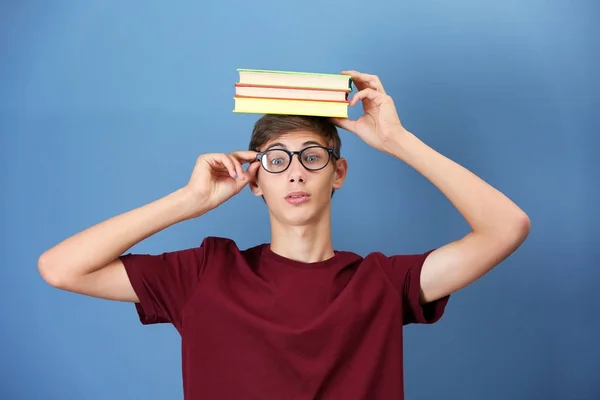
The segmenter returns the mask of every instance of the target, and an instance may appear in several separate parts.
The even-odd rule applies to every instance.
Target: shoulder
[[[255,244],[248,247],[241,247],[235,240],[226,237],[212,236],[206,236],[203,240],[200,246],[203,262],[206,266],[227,265],[246,265],[253,264],[260,259],[266,243]]]
[[[374,252],[367,255],[365,259],[378,266],[380,270],[390,284],[394,286],[401,299],[403,306],[403,324],[417,323],[430,324],[436,322],[442,317],[449,298],[449,295],[432,302],[426,303],[422,300],[422,271],[426,258],[436,249],[432,249],[427,251],[419,253],[396,254],[388,256],[381,252]]]
[[[351,251],[341,250],[336,250],[336,257],[340,258],[347,262],[360,264],[362,268],[365,266],[369,267],[372,266],[384,269],[395,268],[407,269],[413,267],[420,267],[428,256],[435,249],[432,249],[421,253],[417,252],[412,253],[388,254],[381,251],[372,251],[363,256]]]
[[[407,284],[419,284],[422,267],[426,259],[433,251],[433,248],[424,252],[405,253],[388,255],[380,251],[375,251],[367,254],[364,259],[363,264],[367,264],[372,265],[382,271],[389,280],[401,291],[404,289]]]
[[[384,268],[388,268],[393,266],[397,268],[408,268],[421,265],[434,249],[431,249],[424,252],[404,253],[389,255],[381,251],[374,251],[367,254],[364,258],[363,262],[372,263]]]
[[[169,250],[153,254],[143,253],[130,253],[123,254],[120,258],[127,269],[142,268],[142,271],[146,271],[147,265],[166,266],[188,268],[193,266],[198,267],[202,267],[221,255],[228,255],[241,253],[234,240],[228,238],[211,236],[206,236],[198,245],[175,250]]]
[[[206,251],[240,251],[236,243],[233,239],[225,237],[213,236],[207,236],[201,241],[200,247]]]
[[[266,243],[262,243],[245,248],[241,248],[235,240],[226,237],[212,236],[206,236],[199,247],[208,252],[215,253],[221,253],[225,255],[237,255],[235,254],[244,255],[262,251]]]

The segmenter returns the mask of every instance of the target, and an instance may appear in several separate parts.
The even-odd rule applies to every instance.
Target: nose
[[[288,178],[290,182],[305,182],[306,178],[305,176],[306,170],[302,165],[299,160],[299,156],[296,154],[291,157],[290,165],[288,168]]]

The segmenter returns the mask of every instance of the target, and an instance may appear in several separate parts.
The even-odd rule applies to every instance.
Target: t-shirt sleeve
[[[139,301],[135,306],[142,324],[170,323],[179,328],[179,321],[182,310],[191,296],[206,267],[208,247],[206,239],[199,247],[153,255],[147,254],[126,254],[120,257],[133,288],[138,297]]]
[[[433,250],[422,254],[400,255],[395,255],[387,258],[383,264],[383,268],[394,285],[401,295],[403,311],[403,325],[414,323],[425,324],[431,324],[437,322],[443,315],[450,296],[449,295],[423,305],[420,302],[420,291],[421,293],[420,278],[422,269],[424,262],[427,257]]]

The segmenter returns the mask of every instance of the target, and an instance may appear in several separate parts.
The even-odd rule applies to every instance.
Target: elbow
[[[515,224],[515,234],[518,238],[520,242],[523,242],[528,236],[530,232],[531,226],[531,222],[529,216],[525,212],[521,211],[519,216],[516,218],[517,222]]]
[[[525,240],[528,236],[530,232],[531,227],[531,223],[530,219],[527,214],[520,210],[518,213],[507,221],[506,226],[504,230],[504,235],[505,240],[508,245],[513,251],[521,245]]]
[[[38,262],[38,270],[43,280],[51,286],[57,288],[64,288],[64,279],[58,271],[54,262],[50,258],[50,257],[46,251],[39,257]]]
[[[479,231],[482,237],[487,238],[489,244],[493,244],[493,247],[505,255],[513,252],[522,245],[528,236],[531,228],[531,222],[527,214],[520,210],[510,215],[506,214],[496,220],[494,225],[490,225],[486,231]]]

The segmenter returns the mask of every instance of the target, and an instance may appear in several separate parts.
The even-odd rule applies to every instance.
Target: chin
[[[308,213],[304,210],[280,210],[280,212],[271,212],[271,219],[277,221],[279,224],[287,226],[304,226],[309,225],[315,222],[318,218],[312,213]]]
[[[325,207],[316,208],[314,204],[291,205],[286,202],[283,206],[278,208],[276,212],[271,212],[271,216],[280,223],[289,226],[302,226],[318,224],[322,219],[327,217],[327,213]]]

